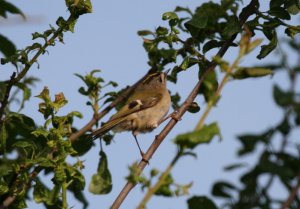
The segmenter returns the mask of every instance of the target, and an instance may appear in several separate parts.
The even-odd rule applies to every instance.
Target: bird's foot
[[[149,164],[149,162],[146,158],[146,154],[144,152],[140,151],[141,157],[142,157],[142,161],[147,162],[145,163]]]
[[[182,119],[178,116],[178,112],[176,109],[174,112],[169,115],[169,117],[170,117],[176,121],[177,122],[181,120]]]

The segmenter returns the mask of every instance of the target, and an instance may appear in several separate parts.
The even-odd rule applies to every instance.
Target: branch
[[[287,200],[285,201],[280,209],[284,209],[289,208],[289,207],[293,201],[296,197],[300,188],[300,178],[299,178],[300,176],[298,176],[298,180],[297,184],[293,189],[290,194]]]
[[[2,117],[4,113],[5,107],[7,106],[10,92],[12,87],[14,83],[13,80],[15,79],[16,73],[15,71],[11,76],[9,81],[7,83],[4,97],[2,101],[1,100],[0,115],[0,125],[3,121],[2,122]]]
[[[160,133],[160,134],[156,136],[152,144],[151,144],[144,157],[144,160],[141,160],[138,165],[139,173],[143,171],[147,164],[147,163],[153,155],[157,149],[164,139],[177,123],[178,121],[184,114],[197,96],[204,79],[208,73],[214,70],[216,66],[216,63],[211,63],[204,71],[198,82],[193,89],[185,101],[181,106],[176,113],[177,121],[173,117],[168,123]],[[128,181],[121,191],[118,196],[115,200],[110,209],[118,209],[131,190],[134,188],[135,184]],[[252,0],[249,5],[244,8],[239,16],[241,24],[243,25],[250,15],[254,14],[259,6],[258,0]],[[223,57],[223,56],[230,46],[235,38],[236,38],[237,34],[234,34],[230,39],[225,42],[216,55],[217,56]]]
[[[19,186],[18,188],[18,192],[16,192],[5,198],[5,199],[0,205],[0,209],[4,209],[9,207],[16,199],[19,193],[19,191],[22,191],[22,186]],[[38,166],[29,174],[29,179],[27,183],[25,185],[26,188],[24,189],[28,189],[30,186],[32,181],[38,174],[42,169],[42,167]]]
[[[166,178],[169,174],[173,168],[176,163],[177,163],[179,159],[182,155],[182,150],[179,150],[172,160],[171,162],[166,169],[160,176],[158,181],[151,187],[150,187],[148,191],[138,206],[137,209],[144,209],[146,205],[146,204],[149,200],[161,186],[164,182]]]

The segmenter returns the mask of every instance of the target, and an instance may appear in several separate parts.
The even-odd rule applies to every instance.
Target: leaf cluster
[[[284,90],[278,85],[274,85],[273,92],[273,97],[274,101],[283,112],[283,118],[271,127],[259,134],[249,134],[241,135],[237,138],[241,145],[237,153],[238,157],[241,159],[245,156],[257,156],[257,161],[253,167],[249,167],[245,162],[230,165],[225,168],[226,171],[234,171],[247,166],[248,168],[241,176],[239,185],[226,181],[220,181],[215,183],[212,190],[213,195],[224,200],[223,208],[244,208],[248,209],[253,208],[278,208],[286,203],[286,199],[275,197],[272,188],[274,186],[286,189],[291,195],[296,187],[295,185],[299,183],[300,163],[299,146],[298,142],[292,142],[292,133],[299,129],[300,122],[299,119],[299,110],[300,102],[298,96],[299,93],[295,87],[296,77],[299,77],[299,66],[292,67],[288,65],[284,61],[276,65],[272,65],[272,68],[277,71],[279,70],[287,72],[291,86],[290,90]],[[290,208],[300,208],[300,197],[296,195],[290,202]],[[291,42],[289,46],[298,46],[299,50],[299,43]],[[280,140],[278,145],[278,137]]]

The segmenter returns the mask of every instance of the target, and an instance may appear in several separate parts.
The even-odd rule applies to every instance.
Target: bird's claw
[[[170,117],[176,121],[177,122],[181,120],[181,119],[178,115],[177,116],[178,112],[176,109],[171,115],[170,113]]]
[[[145,163],[149,164],[149,162],[146,158],[146,154],[145,153],[141,151],[140,153],[142,158],[142,161],[147,162]]]

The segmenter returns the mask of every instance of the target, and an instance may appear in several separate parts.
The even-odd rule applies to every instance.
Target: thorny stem
[[[168,123],[160,133],[160,134],[155,137],[155,139],[147,151],[144,157],[144,160],[141,160],[138,165],[138,169],[142,172],[146,166],[148,162],[164,139],[177,123],[178,121],[184,114],[190,106],[191,104],[197,96],[203,81],[207,74],[215,69],[217,63],[211,63],[204,71],[204,72],[199,79],[198,83],[195,86],[183,104],[179,108],[176,113],[177,121],[173,117]],[[128,181],[121,191],[118,196],[115,200],[110,209],[118,209],[129,193],[133,189],[136,184]],[[240,23],[243,25],[250,16],[255,13],[258,8],[259,4],[258,0],[252,0],[242,11],[239,17],[240,19]],[[236,38],[237,34],[234,34],[230,39],[225,42],[216,55],[222,58],[232,43],[235,38]]]

